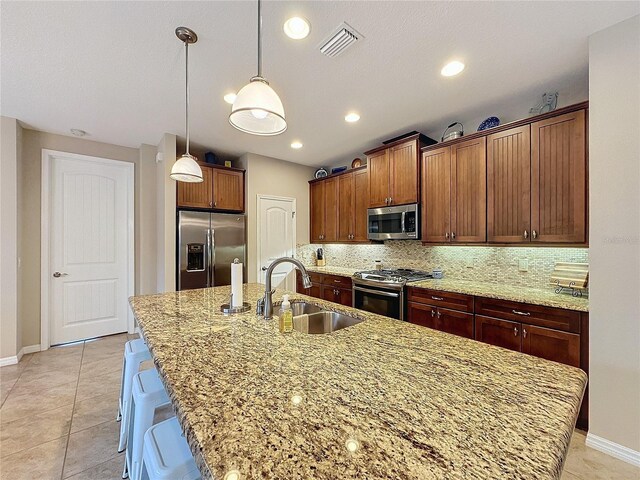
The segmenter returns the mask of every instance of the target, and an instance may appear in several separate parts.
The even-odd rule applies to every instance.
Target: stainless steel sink
[[[322,311],[322,308],[312,304],[302,301],[293,301],[291,304],[292,311],[294,317],[305,314],[312,314],[317,313]],[[280,309],[281,302],[277,302],[279,303],[274,308],[276,312]]]
[[[330,333],[342,329],[362,322],[363,320],[335,312],[329,311],[318,311],[315,313],[304,314],[296,317],[294,312],[293,324],[293,328],[298,331],[303,333],[316,334]]]

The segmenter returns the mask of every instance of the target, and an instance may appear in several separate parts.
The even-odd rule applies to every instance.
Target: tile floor
[[[122,454],[117,453],[119,425],[115,420],[120,384],[123,344],[133,336],[122,334],[23,356],[20,364],[0,368],[0,478],[10,480],[52,480],[56,479],[93,480],[117,480],[121,476],[123,461]],[[585,435],[577,431],[574,435],[562,480],[627,480],[640,479],[640,470],[585,446]]]

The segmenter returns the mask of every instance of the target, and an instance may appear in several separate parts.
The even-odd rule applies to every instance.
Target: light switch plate
[[[519,259],[518,265],[519,271],[524,272],[528,271],[529,267],[529,263],[527,258],[521,258],[523,259]]]

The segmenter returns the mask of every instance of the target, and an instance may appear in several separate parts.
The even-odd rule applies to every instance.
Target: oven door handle
[[[383,291],[364,288],[357,286],[353,286],[353,290],[355,290],[367,293],[376,294],[389,297],[398,298],[400,297],[400,293],[387,292]]]

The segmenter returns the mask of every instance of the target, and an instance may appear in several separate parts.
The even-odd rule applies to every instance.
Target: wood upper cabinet
[[[354,222],[355,218],[354,211],[355,202],[354,187],[354,178],[352,172],[338,177],[338,230],[337,241],[351,241],[351,236],[354,230]]]
[[[244,171],[222,167],[216,167],[201,165],[203,176],[203,182],[195,183],[177,182],[177,207],[197,208],[220,211],[229,211],[240,212],[244,211]]]
[[[386,206],[389,195],[389,151],[386,149],[368,157],[367,164],[369,180],[369,207],[372,208]]]
[[[531,220],[532,242],[569,243],[580,243],[586,241],[586,146],[585,109],[535,122],[531,125],[532,197]]]
[[[446,147],[424,152],[422,159],[422,241],[440,243],[449,241],[451,201],[451,147]]]
[[[367,211],[369,203],[369,185],[368,168],[353,172],[354,186],[354,209],[353,213],[354,217],[352,236],[352,241],[366,242],[368,239],[368,220]]]
[[[213,169],[213,208],[217,210],[234,211],[244,211],[244,171],[221,169]]]
[[[524,324],[522,326],[522,352],[542,358],[577,367],[581,367],[580,360],[580,336],[581,335]]]
[[[488,242],[505,243],[512,243],[529,242],[531,237],[531,154],[530,125],[526,125],[487,136],[487,238]]]
[[[520,323],[476,315],[475,318],[475,339],[480,341],[512,350],[521,351],[521,340],[520,331],[521,327]]]
[[[419,174],[418,145],[416,141],[411,141],[389,148],[390,157],[389,162],[389,205],[399,205],[417,203],[419,200],[418,196],[419,188]]]
[[[338,178],[331,178],[324,181],[324,193],[325,217],[324,222],[323,241],[327,241],[330,242],[338,240],[338,221],[339,217],[338,210]]]
[[[482,137],[456,144],[451,147],[451,231],[450,238],[452,242],[486,242],[486,220],[487,216],[486,197],[486,137]]]
[[[313,243],[321,242],[323,238],[325,214],[324,190],[325,183],[322,181],[310,183],[310,241]]]
[[[213,208],[213,167],[201,166],[203,177],[203,182],[196,183],[182,182],[177,182],[177,207],[199,208],[208,209]]]

